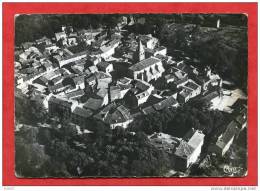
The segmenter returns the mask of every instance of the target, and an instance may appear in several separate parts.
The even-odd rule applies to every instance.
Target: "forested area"
[[[27,115],[16,115],[16,121],[24,123],[34,121],[30,125],[20,129],[16,134],[15,149],[16,147],[16,172],[18,177],[65,177],[110,176],[161,176],[167,172],[173,165],[169,155],[164,151],[160,150],[151,144],[147,136],[155,132],[164,132],[176,137],[182,137],[192,128],[201,130],[210,137],[211,132],[222,126],[225,120],[221,112],[215,111],[202,110],[191,104],[186,105],[177,109],[168,109],[138,118],[126,130],[120,127],[113,130],[103,123],[98,121],[82,128],[93,129],[93,133],[82,134],[78,134],[75,125],[69,123],[68,119],[58,119],[58,121],[53,120],[42,109],[41,103],[31,102],[25,98],[16,102],[16,111],[22,112],[26,110]],[[47,127],[41,127],[36,123],[42,123],[46,122],[50,125]]]
[[[75,29],[90,28],[90,27],[95,28],[107,26],[108,27],[115,27],[120,20],[122,16],[127,16],[129,21],[129,15],[117,14],[67,14],[61,15],[53,14],[51,15],[33,14],[31,15],[20,15],[15,18],[15,44],[19,45],[24,42],[33,41],[46,35],[48,37],[53,37],[55,32],[61,32],[61,25],[69,25],[74,27]],[[160,29],[167,23],[189,23],[196,24],[200,26],[215,27],[217,19],[221,18],[224,25],[243,26],[247,26],[247,19],[245,15],[237,14],[230,15],[198,14],[137,14],[132,14],[133,18],[136,20],[139,18],[146,18],[145,27],[138,23],[132,27],[137,30],[141,33],[151,33],[152,26],[155,25]],[[160,33],[160,30],[156,31]]]
[[[163,111],[157,112],[147,115],[138,117],[132,124],[131,122],[129,129],[137,132],[142,131],[149,135],[155,132],[163,132],[171,135],[177,137],[182,137],[192,128],[197,129],[203,131],[203,133],[207,135],[211,133],[213,129],[215,129],[222,125],[225,121],[225,118],[221,112],[216,110],[204,110],[204,111],[197,107],[188,103],[182,107],[165,109]]]
[[[168,155],[163,151],[159,150],[150,143],[146,135],[141,132],[134,134],[130,133],[119,127],[111,131],[101,135],[95,133],[91,134],[78,135],[71,133],[71,129],[69,133],[64,133],[66,128],[73,128],[62,124],[61,129],[49,128],[39,128],[33,127],[19,131],[16,135],[16,172],[18,177],[76,177],[99,176],[103,177],[107,176],[111,177],[116,176],[162,176],[171,166],[171,162]],[[75,141],[80,142],[82,146],[78,146]]]
[[[78,135],[75,125],[71,124],[65,119],[60,119],[54,122],[42,108],[41,104],[36,102],[32,102],[26,98],[16,100],[16,123],[22,122],[31,125],[26,125],[16,133],[15,140],[16,175],[20,177],[42,177],[99,176],[160,176],[168,170],[171,164],[167,154],[151,145],[146,135],[142,131],[134,134],[119,127],[112,131],[107,125],[100,122],[93,123],[91,129],[95,129],[93,133]],[[47,127],[41,127],[36,123],[45,123],[51,124]],[[26,113],[26,115],[20,115],[17,113]],[[74,142],[80,142],[81,147]]]

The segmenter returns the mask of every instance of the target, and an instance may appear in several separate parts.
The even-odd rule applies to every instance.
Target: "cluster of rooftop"
[[[121,22],[118,28],[113,30],[108,33],[106,29],[85,29],[74,31],[73,26],[62,26],[60,32],[55,33],[55,37],[51,39],[43,37],[32,42],[23,43],[15,52],[15,75],[16,91],[23,94],[44,104],[48,110],[51,116],[57,116],[68,119],[83,128],[89,128],[92,120],[98,120],[114,128],[118,126],[125,128],[139,115],[147,115],[171,107],[177,107],[200,95],[207,95],[202,99],[212,99],[220,95],[214,90],[222,86],[222,79],[216,74],[212,73],[210,67],[200,72],[194,65],[185,63],[185,59],[180,60],[168,55],[166,47],[160,45],[159,40],[151,35],[144,35],[126,34],[120,28],[126,24]],[[181,139],[158,135],[154,135],[150,137],[158,147],[162,147],[158,143],[158,139],[168,145],[167,149],[174,153],[174,159],[181,170],[186,169],[199,158],[205,135],[201,132],[192,130],[190,137]],[[245,117],[238,115],[235,120],[219,138],[212,150],[224,154],[233,140],[238,125],[243,130],[246,121]]]

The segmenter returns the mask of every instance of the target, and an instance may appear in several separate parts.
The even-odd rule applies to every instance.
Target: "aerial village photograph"
[[[247,78],[248,65],[247,16],[242,14],[33,14],[29,15],[21,14],[15,16],[15,60],[14,65],[15,91],[15,175],[19,178],[42,178],[55,177],[60,178],[123,177],[243,177],[247,175]]]

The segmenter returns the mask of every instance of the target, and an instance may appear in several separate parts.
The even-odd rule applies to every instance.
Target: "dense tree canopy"
[[[162,132],[178,137],[182,137],[192,128],[202,130],[205,134],[209,134],[214,128],[222,124],[224,121],[222,113],[220,111],[216,111],[202,110],[196,107],[191,104],[187,104],[183,106],[176,109],[166,109],[162,111],[143,116],[143,115],[139,117],[130,125],[129,129],[133,131],[143,131],[148,134],[151,134],[155,132]]]
[[[170,167],[172,165],[168,155],[163,151],[159,150],[149,142],[146,135],[142,132],[134,134],[127,132],[119,126],[110,133],[103,134],[103,137],[98,137],[94,134],[83,135],[76,137],[72,137],[65,139],[58,135],[64,135],[63,125],[60,129],[43,129],[41,128],[37,131],[35,131],[36,135],[29,133],[27,133],[36,128],[27,129],[24,133],[19,132],[16,136],[16,171],[19,176],[40,177],[49,176],[47,177],[94,176],[149,176],[162,176]],[[82,146],[76,144],[79,140]],[[32,141],[27,141],[31,139]]]
[[[15,97],[15,119],[19,122],[27,124],[34,124],[38,122],[44,122],[48,119],[48,115],[47,111],[44,107],[42,103],[37,102],[24,97],[23,98]]]
[[[61,25],[68,25],[72,26],[77,29],[86,28],[96,28],[102,26],[112,27],[116,26],[122,15],[120,14],[75,14],[53,15],[46,15],[34,14],[32,15],[20,15],[16,17],[15,22],[15,38],[16,46],[24,42],[33,41],[38,38],[41,38],[42,36],[53,37],[55,32],[61,32]],[[137,31],[135,32],[142,32],[151,33],[151,30],[155,30],[151,25],[156,25],[160,30],[164,24],[172,22],[181,23],[192,23],[201,25],[206,26],[216,26],[216,21],[218,18],[222,18],[222,22],[226,25],[228,24],[238,26],[245,25],[247,24],[247,20],[246,16],[242,15],[230,15],[190,14],[141,14],[137,15],[133,15],[135,20],[142,17],[146,19],[146,26],[133,26]]]

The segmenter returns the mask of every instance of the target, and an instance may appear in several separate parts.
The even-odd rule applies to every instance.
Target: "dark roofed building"
[[[92,109],[90,110],[96,111],[102,107],[103,105],[103,101],[102,99],[94,98],[89,98],[86,103],[85,103],[83,107],[87,109]]]
[[[110,101],[112,102],[118,99],[121,99],[121,95],[120,91],[121,93],[121,88],[118,86],[110,86],[109,93],[110,91]]]
[[[61,83],[59,83],[52,86],[49,86],[48,88],[51,93],[57,94],[63,91],[64,91],[70,87],[70,85],[67,85],[65,86]]]
[[[214,92],[211,92],[202,97],[201,100],[208,102],[209,102],[216,98],[220,96],[220,94],[216,91],[212,91]]]
[[[136,80],[134,84],[134,87],[138,89],[138,90],[142,92],[142,91],[146,91],[148,88],[149,90],[150,84],[147,83],[143,81],[137,80]]]
[[[180,144],[180,140],[177,138],[165,133],[159,132],[160,133],[155,133],[148,137],[153,145],[157,148],[166,152],[171,155],[175,151],[176,147]]]
[[[110,101],[113,102],[115,100],[124,98],[124,97],[129,90],[131,89],[131,85],[130,84],[126,85],[123,85],[119,84],[121,85],[110,86],[109,93],[110,91]]]
[[[97,68],[101,71],[106,72],[104,73],[109,73],[113,71],[113,65],[111,63],[105,62],[100,62],[97,64]]]
[[[126,77],[122,77],[124,78],[119,78],[121,79],[117,80],[117,84],[126,85],[130,84],[132,80],[132,79]]]
[[[117,107],[115,103],[111,103],[102,110],[97,114],[94,116],[95,118],[100,120],[109,125],[110,125],[110,128],[113,129],[118,126],[125,128],[127,128],[129,124],[133,121],[132,115],[130,113],[129,109],[122,105],[121,105]]]
[[[179,100],[177,101],[181,103],[185,103],[190,99],[190,95],[192,92],[192,90],[185,88],[183,88],[181,92],[179,92],[177,99]]]
[[[133,71],[141,71],[150,66],[160,62],[160,60],[156,58],[152,57],[151,58],[145,59],[130,67],[129,69]]]
[[[113,102],[113,103],[110,104],[106,106],[98,113],[93,117],[95,118],[104,122],[105,122],[107,116],[110,111],[111,113],[111,110],[115,109],[117,105]]]
[[[82,74],[81,76],[77,76],[72,79],[74,83],[77,88],[84,89],[85,87],[85,78]]]
[[[125,107],[126,106],[121,105],[115,110],[115,113],[114,111],[109,119],[108,117],[108,121],[109,123],[111,128],[113,129],[118,126],[125,128],[129,127],[128,126],[133,120],[129,110]]]
[[[73,91],[65,94],[68,99],[77,99],[81,97],[85,94],[84,90],[78,89],[80,90]]]
[[[195,83],[189,80],[185,85],[185,86],[194,90],[195,90],[200,86]]]
[[[178,102],[171,96],[169,96],[169,97],[153,105],[153,106],[157,111],[161,110],[165,108],[173,107],[177,107],[178,106]]]
[[[132,83],[133,87],[126,95],[126,99],[129,105],[130,103],[131,107],[136,107],[146,102],[149,97],[154,89],[154,87],[148,83],[140,80],[135,80],[133,84]]]
[[[48,85],[48,79],[43,76],[42,76],[38,78],[33,81],[33,83],[36,83],[46,86]]]
[[[51,85],[52,86],[62,82],[63,78],[64,77],[60,76],[54,78],[48,82],[50,86]]]
[[[65,56],[67,57],[62,57],[59,55],[55,56],[54,58],[55,60],[59,65],[61,67],[70,63],[75,62],[82,59],[86,58],[89,52],[87,51],[82,51],[84,52],[80,52],[72,55]]]
[[[155,113],[157,111],[151,106],[149,106],[144,108],[143,107],[142,112],[146,115],[148,115],[152,113]]]
[[[158,39],[154,37],[151,36],[153,35],[139,35],[139,40],[141,40],[141,41],[147,48],[154,49],[154,48],[158,42]]]

